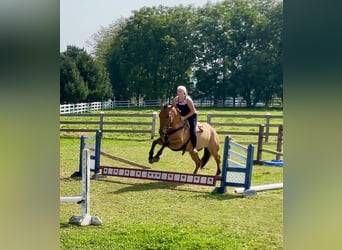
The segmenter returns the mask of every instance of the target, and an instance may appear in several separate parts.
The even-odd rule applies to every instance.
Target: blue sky
[[[91,40],[92,35],[98,32],[101,27],[106,27],[121,17],[125,18],[131,16],[133,10],[137,10],[144,6],[156,6],[160,5],[169,6],[175,6],[181,4],[185,6],[191,4],[195,6],[202,6],[208,2],[213,2],[211,3],[219,2],[219,0],[159,0],[126,0],[122,1],[108,0],[60,0],[60,52],[65,51],[67,45],[74,45],[86,49],[89,53],[91,49],[87,44],[87,40]]]

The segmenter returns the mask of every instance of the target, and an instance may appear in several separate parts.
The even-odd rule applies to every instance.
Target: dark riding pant
[[[196,128],[197,126],[197,115],[196,113],[192,115],[192,116],[188,118],[190,130],[189,133],[190,131],[190,139],[192,144],[194,148],[196,148],[197,142]]]

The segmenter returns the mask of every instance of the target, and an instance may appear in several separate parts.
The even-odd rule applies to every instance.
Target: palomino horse
[[[159,114],[160,121],[159,138],[153,141],[149,154],[149,163],[153,163],[159,161],[159,157],[162,153],[163,149],[167,147],[174,151],[183,151],[183,154],[188,151],[196,165],[193,173],[196,174],[199,168],[203,168],[208,161],[211,155],[215,158],[217,166],[216,176],[221,174],[220,166],[219,143],[219,138],[215,130],[207,123],[197,123],[197,149],[200,150],[204,148],[204,154],[201,160],[197,153],[192,152],[193,147],[190,141],[189,125],[187,121],[182,121],[180,113],[176,107],[167,104],[163,104]],[[156,144],[162,145],[162,146],[155,156],[153,156]]]

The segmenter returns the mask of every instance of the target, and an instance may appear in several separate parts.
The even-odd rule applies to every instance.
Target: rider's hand
[[[183,121],[186,120],[184,116],[181,116],[181,120]]]

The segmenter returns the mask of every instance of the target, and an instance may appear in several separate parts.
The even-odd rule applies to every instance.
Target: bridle
[[[183,129],[186,125],[187,124],[185,120],[183,124],[183,125],[177,128],[173,128],[171,125],[171,123],[174,117],[172,111],[172,107],[169,111],[169,115],[168,122],[166,128],[166,129],[161,130],[160,128],[159,133],[159,134],[163,136],[167,139],[167,137]]]

